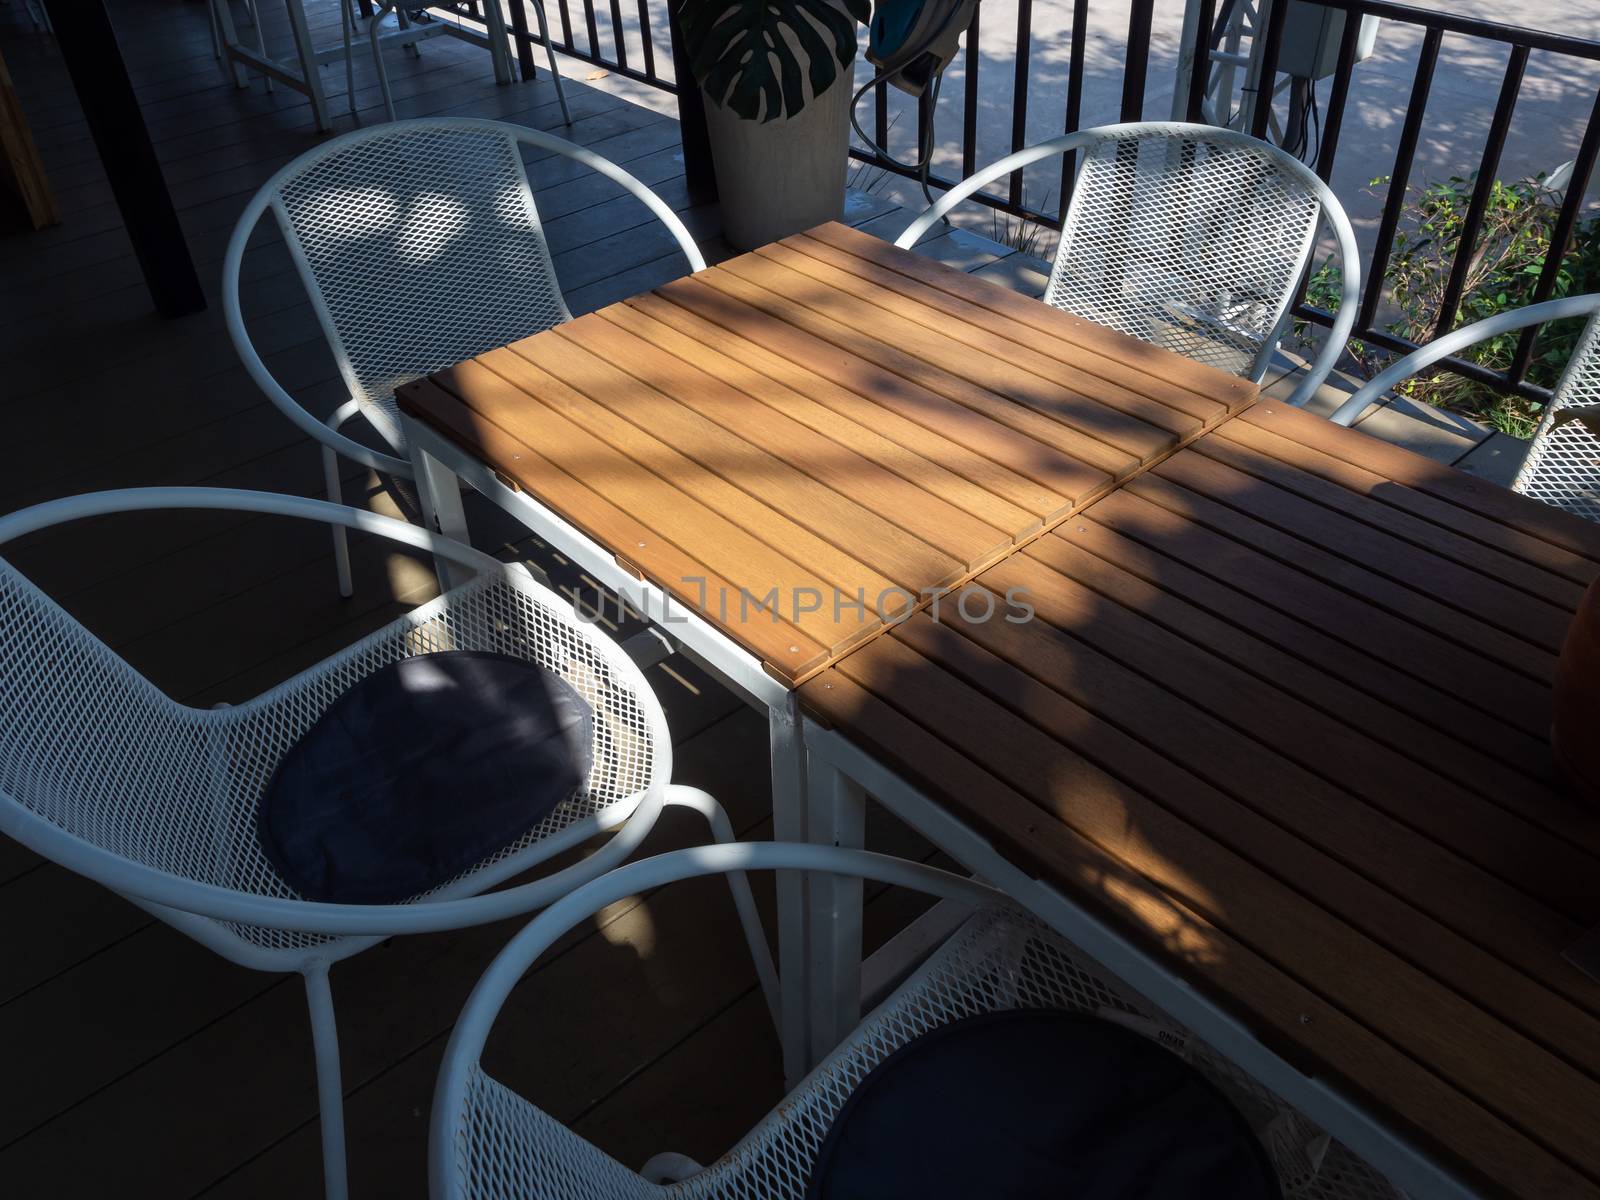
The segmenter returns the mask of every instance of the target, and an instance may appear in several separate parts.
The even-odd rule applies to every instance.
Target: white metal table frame
[[[211,0],[220,38],[222,55],[230,64],[238,87],[247,87],[246,66],[308,96],[316,128],[324,132],[334,129],[318,70],[323,63],[346,57],[348,78],[348,57],[344,46],[315,47],[306,22],[304,0],[284,0],[299,70],[267,55],[263,42],[252,48],[239,41],[228,0]],[[408,45],[439,35],[451,35],[488,48],[496,82],[506,84],[514,81],[503,11],[498,3],[485,3],[486,30],[484,34],[448,22],[405,26],[376,35],[377,43],[399,42]],[[348,6],[353,0],[340,0],[343,21],[350,22]],[[353,38],[349,47],[351,55],[357,51]]]
[[[809,841],[826,842],[831,829],[845,846],[860,827],[866,794],[976,876],[1007,894],[1108,971],[1363,1158],[1411,1197],[1472,1200],[1481,1194],[1433,1160],[1423,1148],[1387,1126],[1329,1082],[1303,1074],[1262,1043],[1245,1026],[1174,973],[1167,965],[1051,884],[1027,873],[945,808],[837,732],[809,719],[802,722],[807,759]],[[853,909],[824,917],[813,903],[808,931],[813,961],[810,1048],[826,1053],[860,1018],[860,888],[834,876],[830,900]]]
[[[661,588],[632,574],[617,562],[616,551],[595,542],[533,496],[508,486],[492,469],[423,422],[402,413],[402,430],[414,470],[424,524],[448,537],[471,544],[459,489],[463,482],[509,514],[664,633],[672,645],[768,716],[774,840],[785,842],[809,841],[860,848],[862,807],[843,792],[835,809],[824,801],[813,821],[807,802],[805,755],[797,692],[766,671],[757,658]],[[816,1005],[836,1016],[859,1011],[861,881],[783,871],[777,873],[780,995],[779,1021],[786,1079],[792,1087],[847,1031],[808,1011]],[[823,963],[808,952],[808,928],[825,929]],[[437,559],[442,589],[460,581],[459,568]],[[835,1004],[843,971],[858,990],[847,1004]],[[814,1044],[813,1027],[832,1040]]]

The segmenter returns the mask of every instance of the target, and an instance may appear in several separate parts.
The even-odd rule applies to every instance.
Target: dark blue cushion
[[[846,1102],[822,1144],[806,1200],[1088,1200],[1278,1200],[1281,1191],[1265,1152],[1241,1116],[1209,1081],[1173,1054],[1123,1026],[1060,1010],[1016,1010],[981,1015],[946,1025],[903,1046],[867,1075]]]
[[[450,651],[405,658],[366,676],[333,703],[282,759],[259,807],[258,832],[263,852],[287,883],[308,900],[351,903],[394,903],[439,886],[508,845],[541,821],[587,777],[592,760],[593,715],[587,703],[567,681],[523,659],[485,652]]]

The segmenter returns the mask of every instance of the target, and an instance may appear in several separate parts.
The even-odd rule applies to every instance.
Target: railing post
[[[51,0],[45,5],[55,30],[55,42],[71,79],[124,224],[157,310],[165,317],[177,317],[206,309],[204,294],[124,60],[113,24],[103,0],[74,5]]]
[[[706,121],[704,96],[694,77],[682,36],[679,19],[679,6],[685,0],[668,0],[667,5],[681,137],[684,156],[686,186],[691,198],[697,203],[708,203],[716,200],[718,195]]]
[[[536,71],[532,49],[532,43],[524,0],[509,0],[510,18],[519,66],[522,80],[530,81],[536,78]],[[492,4],[500,0],[490,0]]]

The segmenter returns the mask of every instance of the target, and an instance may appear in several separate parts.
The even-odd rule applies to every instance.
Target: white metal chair
[[[695,271],[705,268],[704,258],[674,211],[631,174],[587,149],[537,130],[485,119],[407,120],[339,136],[302,155],[273,176],[248,203],[229,241],[223,268],[223,298],[228,331],[247,372],[275,405],[322,446],[328,498],[340,500],[338,454],[383,473],[411,478],[393,392],[399,385],[570,319],[519,149],[527,144],[573,159],[619,184],[662,220]],[[306,410],[272,376],[249,339],[240,303],[241,263],[253,230],[269,208],[276,219],[351,397],[324,422]],[[376,452],[339,431],[359,411],[394,453]],[[340,593],[352,593],[343,527],[334,534]]]
[[[1001,159],[952,187],[903,232],[895,244],[907,249],[959,202],[1009,172],[1050,157],[1079,150],[1081,158],[1044,302],[1259,383],[1290,320],[1289,307],[1313,252],[1319,219],[1329,226],[1338,244],[1343,276],[1342,300],[1326,344],[1288,402],[1303,406],[1342,355],[1360,302],[1360,260],[1349,220],[1334,194],[1308,167],[1272,145],[1234,131],[1198,124],[1147,122],[1097,127],[1051,139]]]
[[[963,1017],[1007,1008],[1058,1007],[1099,1014],[1181,1047],[1189,1061],[1220,1085],[1263,1137],[1287,1193],[1296,1200],[1398,1200],[1398,1193],[1369,1166],[1316,1130],[1271,1094],[1108,978],[1074,948],[983,884],[919,864],[868,852],[782,843],[745,843],[674,852],[630,864],[579,888],[539,915],[507,945],[475,987],[452,1034],[436,1086],[430,1123],[430,1200],[804,1200],[815,1157],[837,1113],[861,1079],[894,1050],[923,1033]],[[840,1044],[761,1123],[720,1159],[706,1168],[678,1154],[659,1154],[635,1173],[485,1073],[480,1062],[486,1040],[507,997],[528,969],[563,933],[616,899],[696,876],[762,869],[823,871],[891,883],[974,906],[978,911]]]
[[[1395,386],[1443,358],[1491,337],[1561,318],[1590,317],[1554,390],[1514,481],[1513,490],[1593,521],[1600,521],[1600,391],[1600,293],[1550,301],[1490,317],[1437,338],[1379,373],[1331,415],[1333,422],[1349,427]]]
[[[346,1195],[340,1069],[328,967],[392,935],[460,928],[532,911],[621,862],[638,847],[666,803],[692,807],[709,821],[714,838],[732,840],[728,819],[709,794],[670,783],[671,749],[663,712],[638,668],[619,647],[525,570],[406,523],[311,499],[217,489],[175,488],[107,492],[50,502],[0,518],[0,544],[59,522],[110,513],[159,508],[202,508],[270,513],[337,523],[431,552],[478,573],[476,577],[247,703],[209,710],[185,707],[160,692],[0,557],[0,635],[5,639],[0,698],[0,831],[59,864],[103,884],[232,961],[256,969],[304,975],[316,1058],[327,1196]],[[400,905],[344,905],[299,900],[262,854],[254,828],[258,803],[281,757],[326,708],[355,681],[392,661],[438,649],[476,649],[518,655],[562,674],[595,710],[594,765],[587,782],[519,840],[442,887]],[[776,1003],[776,975],[748,887],[741,876],[732,880],[736,903],[769,999]],[[611,838],[585,859],[530,882],[489,890],[607,831]]]

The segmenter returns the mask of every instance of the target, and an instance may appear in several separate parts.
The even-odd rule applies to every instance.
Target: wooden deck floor
[[[286,89],[235,91],[212,58],[204,6],[170,0],[112,0],[113,18],[212,308],[176,322],[154,316],[88,133],[50,38],[31,32],[21,3],[0,8],[0,40],[62,206],[63,224],[40,233],[0,235],[0,321],[7,434],[0,512],[59,495],[128,485],[201,484],[320,494],[317,453],[247,380],[223,331],[217,287],[223,246],[246,199],[281,164],[317,142],[304,98]],[[308,1029],[298,981],[233,967],[111,894],[0,840],[0,1194],[19,1197],[306,1197],[320,1194],[320,1162]],[[723,889],[710,883],[632,899],[571,938],[522,985],[491,1046],[490,1069],[631,1165],[664,1148],[713,1159],[779,1098],[778,1052]],[[154,514],[81,523],[8,546],[6,555],[170,695],[199,706],[247,698],[432,596],[429,567],[358,539],[355,599],[337,599],[325,532],[296,522],[204,514]],[[352,1193],[358,1197],[422,1196],[430,1089],[449,1028],[472,984],[516,923],[466,933],[397,941],[339,966],[332,976],[341,1014]],[[684,268],[661,227],[606,182],[548,161],[537,167],[538,198],[571,306],[581,313],[679,274]],[[686,664],[673,659],[653,673],[677,743],[677,779],[712,789],[749,836],[768,833],[764,721]],[[442,38],[416,58],[388,58],[400,115],[447,113],[504,118],[562,131],[549,79],[497,88],[484,53]],[[712,257],[723,255],[716,208],[689,205],[674,121],[568,80],[575,124],[564,134],[624,164],[676,207]],[[247,315],[270,368],[316,412],[330,411],[344,394],[288,264],[267,247],[247,258]],[[538,559],[568,588],[589,586],[481,505],[470,511],[480,545]],[[394,514],[408,503],[362,470],[347,470],[346,500]],[[882,936],[907,919],[912,901],[890,895],[871,905],[869,937]],[[691,822],[667,816],[646,848],[654,853],[704,836]],[[361,56],[355,75],[363,118],[382,119],[370,64]],[[874,828],[874,843],[908,853],[919,849],[905,831]],[[347,129],[342,68],[326,70],[333,110]],[[313,9],[321,41],[337,38],[336,7]],[[270,41],[286,41],[279,8],[262,4]],[[882,212],[869,203],[853,213],[862,222]]]

